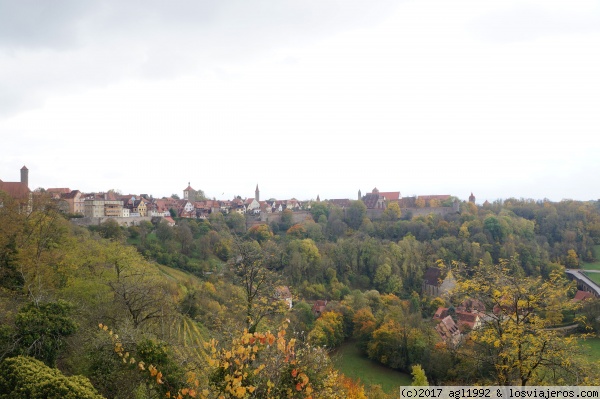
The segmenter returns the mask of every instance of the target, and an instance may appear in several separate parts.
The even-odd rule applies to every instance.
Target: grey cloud
[[[170,77],[185,73],[199,73],[242,62],[279,47],[309,43],[339,31],[371,25],[383,19],[398,3],[391,0],[372,2],[364,0],[339,1],[335,0],[277,1],[198,1],[194,0],[166,1],[150,0],[127,1],[117,0],[97,2],[77,0],[36,1],[30,0],[0,0],[0,64],[9,67],[0,69],[0,85],[7,89],[0,100],[0,115],[11,114],[41,101],[56,92],[70,92],[117,82],[121,79],[136,77],[149,79]]]

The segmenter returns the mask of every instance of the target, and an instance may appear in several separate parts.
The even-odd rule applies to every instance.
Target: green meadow
[[[387,393],[391,393],[397,390],[401,386],[411,385],[412,381],[411,375],[389,368],[369,359],[361,354],[353,341],[346,341],[330,355],[337,369],[345,375],[361,382],[366,386],[373,385],[379,385]]]

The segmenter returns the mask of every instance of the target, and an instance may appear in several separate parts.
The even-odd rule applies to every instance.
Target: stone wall
[[[72,223],[80,226],[84,226],[99,225],[108,220],[114,220],[121,226],[125,227],[138,225],[142,222],[146,221],[151,222],[153,218],[148,216],[146,217],[92,217],[76,218],[70,219]]]
[[[273,222],[279,223],[281,219],[282,212],[278,212],[274,213],[262,213],[257,216],[247,216],[246,222],[247,228],[249,228],[255,225],[264,224],[269,224]],[[292,214],[292,223],[295,224],[304,221],[307,217],[312,219],[312,214],[308,211],[294,211]]]
[[[425,216],[431,214],[436,214],[442,216],[459,212],[453,207],[426,207],[422,208],[401,208],[401,213],[402,217],[406,216],[406,215],[411,213],[412,217]],[[367,209],[367,217],[372,220],[381,219],[383,214],[384,210],[380,209]]]

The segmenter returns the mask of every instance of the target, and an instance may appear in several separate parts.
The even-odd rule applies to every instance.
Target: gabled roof
[[[431,285],[434,286],[439,286],[441,283],[443,279],[442,278],[442,270],[438,268],[434,267],[429,267],[425,272],[424,276],[423,277],[425,284]]]
[[[595,297],[594,294],[593,294],[589,292],[578,290],[575,295],[575,296],[572,300],[573,302],[577,302],[582,301],[589,299],[593,299]]]
[[[379,192],[379,195],[385,197],[386,200],[391,201],[396,201],[400,199],[401,197],[400,192]]]
[[[368,193],[363,197],[363,201],[367,208],[368,209],[373,209],[375,208],[380,197],[379,193]]]
[[[450,341],[454,340],[458,336],[460,336],[460,331],[458,327],[450,316],[446,316],[446,317],[442,319],[435,329],[441,337],[445,341],[451,340]]]
[[[349,199],[329,199],[331,200],[327,200],[334,205],[344,208],[346,207],[350,207],[351,203]]]
[[[78,194],[80,194],[82,193],[78,190],[74,190],[61,196],[64,199],[71,199],[76,198]]]

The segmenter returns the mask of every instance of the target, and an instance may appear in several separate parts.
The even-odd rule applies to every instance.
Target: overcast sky
[[[512,197],[586,200],[600,199],[600,1],[497,1],[363,0],[164,1],[0,0],[0,180],[19,181],[19,168],[28,166],[30,188],[68,187],[86,192],[116,189],[124,193],[147,193],[159,197],[182,193],[189,183],[217,200],[252,196],[258,183],[262,199],[356,198],[358,190],[400,191],[402,195],[450,194],[466,200],[472,191],[479,203]]]

